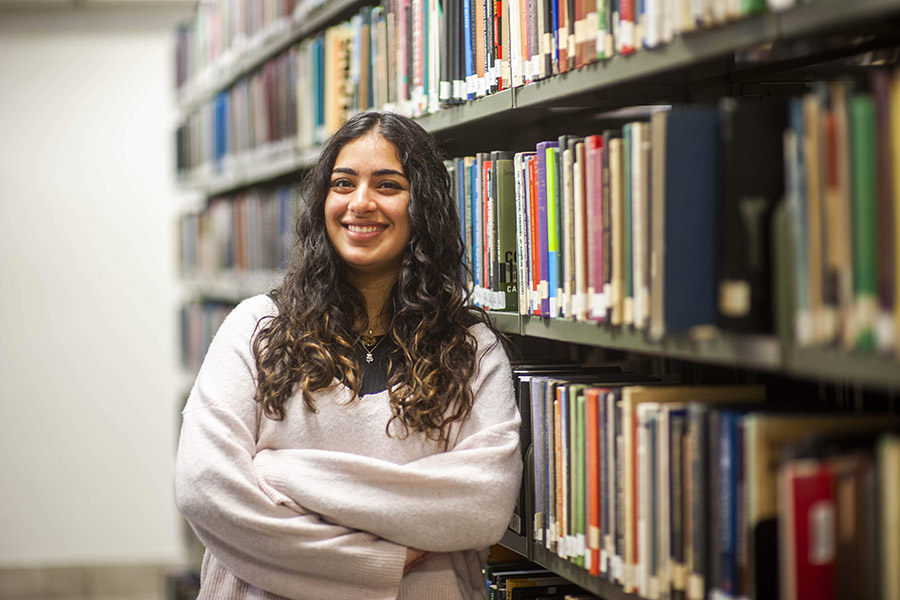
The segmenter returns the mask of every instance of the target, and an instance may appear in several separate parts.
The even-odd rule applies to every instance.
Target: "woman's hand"
[[[412,548],[407,548],[406,563],[403,573],[406,574],[415,566],[431,557],[436,553],[433,552],[425,551]]]

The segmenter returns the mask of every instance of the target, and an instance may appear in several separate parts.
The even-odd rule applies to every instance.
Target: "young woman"
[[[306,180],[298,223],[298,251],[282,285],[271,293],[243,301],[229,316],[213,340],[184,411],[176,468],[176,503],[207,548],[202,569],[200,599],[289,598],[332,599],[467,599],[488,597],[481,571],[488,546],[500,540],[511,515],[521,476],[517,413],[507,355],[483,315],[467,307],[460,228],[447,174],[431,136],[412,120],[391,114],[365,113],[352,118],[329,140]]]

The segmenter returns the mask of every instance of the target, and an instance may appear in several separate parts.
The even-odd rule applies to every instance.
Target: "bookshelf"
[[[713,103],[724,97],[767,94],[773,88],[808,89],[818,77],[829,78],[822,65],[850,56],[900,47],[900,0],[819,0],[778,11],[744,15],[728,22],[675,35],[670,42],[625,55],[619,54],[568,71],[430,111],[394,103],[387,108],[411,113],[425,129],[434,134],[449,156],[462,156],[501,148],[516,151],[533,150],[536,141],[603,128],[601,123],[627,120],[629,110],[646,105],[679,105]],[[900,388],[900,364],[895,357],[831,347],[800,346],[779,332],[752,333],[706,332],[701,335],[674,332],[653,340],[646,330],[564,318],[551,318],[501,311],[488,312],[498,329],[525,340],[549,340],[565,345],[600,348],[640,357],[655,357],[788,378],[812,387],[841,386],[888,396],[890,410],[897,412],[893,394]],[[269,33],[203,70],[178,92],[183,115],[199,111],[215,97],[280,54],[349,20],[363,8],[383,5],[359,0],[313,3],[297,1],[293,17],[269,29]],[[181,185],[208,199],[225,199],[248,190],[293,181],[318,158],[316,146],[304,146],[292,136],[221,163],[221,167],[188,169],[181,173]],[[184,280],[186,295],[195,301],[233,303],[273,288],[282,273],[277,270],[221,270],[211,273],[191,272]],[[598,578],[533,542],[528,531],[522,536],[509,532],[500,543],[607,600],[620,600],[641,598]],[[190,211],[203,211],[202,203]]]

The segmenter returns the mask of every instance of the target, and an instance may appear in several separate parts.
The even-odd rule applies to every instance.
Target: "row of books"
[[[806,96],[791,101],[784,147],[786,180],[785,202],[777,220],[787,249],[784,277],[794,282],[783,313],[793,315],[787,326],[798,346],[839,344],[845,347],[888,352],[895,346],[900,318],[900,277],[896,276],[900,259],[900,73],[874,69],[868,91],[851,93],[843,83],[823,84]]]
[[[369,109],[383,109],[417,117],[460,102],[571,70],[618,52],[627,53],[643,45],[649,47],[691,27],[722,22],[764,8],[762,0],[488,0],[386,0],[379,5],[362,7],[355,16],[294,44],[187,114],[178,134],[180,170],[197,170],[203,175],[228,169],[228,161],[253,160],[258,149],[282,140],[288,149],[307,150],[320,144],[353,113]],[[200,13],[216,15],[197,19],[213,30],[249,22],[245,17],[230,17],[248,12],[244,1],[201,3]],[[263,23],[286,22],[292,6],[298,11],[303,3],[280,2],[269,9]],[[190,37],[179,41],[179,48],[205,48],[203,43]],[[216,52],[221,52],[221,36],[207,33]],[[181,34],[206,30],[199,25],[183,29]],[[178,71],[183,71],[183,50],[179,50]]]
[[[211,301],[191,301],[183,304],[180,309],[181,334],[180,341],[181,358],[182,366],[190,373],[198,373],[208,348],[215,334],[235,305],[231,303]]]
[[[535,366],[516,369],[517,391],[523,418],[529,418],[533,465],[528,493],[533,494],[533,541],[589,572],[650,600],[665,598],[729,598],[778,599],[897,598],[900,583],[895,565],[900,564],[900,445],[896,418],[848,413],[809,412],[805,407],[764,403],[766,391],[762,386],[694,386],[658,384],[630,374],[587,370],[569,371]]]
[[[184,214],[180,219],[180,247],[179,258],[182,276],[192,278],[214,277],[218,274],[226,273],[285,270],[296,239],[295,226],[297,199],[295,188],[287,185],[272,188],[254,189],[229,196],[212,198],[201,212]]]
[[[213,99],[195,108],[176,129],[176,167],[179,174],[191,173],[196,176],[207,177],[213,174],[234,172],[244,166],[258,164],[275,155],[293,152],[297,146],[298,117],[297,48],[292,47],[264,64],[248,75],[237,80],[231,87],[216,94]]]
[[[548,317],[602,322],[646,330],[651,337],[715,327],[729,331],[770,333],[776,330],[773,305],[788,322],[785,333],[801,345],[835,343],[839,330],[847,331],[845,346],[857,349],[893,349],[900,320],[896,271],[900,255],[897,200],[900,196],[900,118],[900,74],[876,70],[871,91],[842,83],[824,84],[804,98],[749,104],[728,99],[715,106],[648,107],[644,117],[585,136],[566,135],[536,144],[535,151],[482,153],[447,161],[462,222],[477,303],[487,308]]]
[[[270,39],[285,32],[303,17],[310,5],[321,5],[322,0],[212,0],[198,3],[194,18],[178,26],[176,33],[175,70],[176,88],[180,91],[188,84],[202,80],[211,80],[214,76],[245,55],[264,46]]]
[[[373,14],[371,35],[359,40],[366,48],[383,50],[388,58],[385,71],[369,70],[397,90],[388,103],[406,114],[417,115],[508,88],[523,85],[619,54],[625,54],[671,42],[675,37],[701,28],[719,25],[756,13],[787,8],[794,0],[383,0],[378,7],[362,9]],[[177,69],[179,85],[231,61],[249,46],[306,13],[309,2],[283,0],[258,3],[243,0],[224,0],[201,4],[194,22],[179,29]]]

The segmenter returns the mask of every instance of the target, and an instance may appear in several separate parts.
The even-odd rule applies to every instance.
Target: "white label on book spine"
[[[635,32],[634,29],[634,23],[625,21],[620,21],[620,27],[619,31],[621,35],[621,42],[622,48],[629,49],[633,49],[634,45]]]
[[[585,538],[584,534],[579,533],[574,536],[574,556],[585,556],[586,552],[585,543]]]
[[[809,521],[808,528],[810,538],[808,543],[809,551],[808,561],[812,565],[823,565],[832,563],[835,559],[835,509],[832,501],[820,501],[814,503],[810,508],[808,516]]]
[[[611,557],[610,564],[611,569],[614,580],[619,582],[623,581],[624,569],[624,565],[621,557],[616,555]]]
[[[705,587],[703,578],[697,574],[691,573],[688,578],[687,593],[688,591],[688,598],[692,599],[702,599],[704,596]]]
[[[595,549],[600,549],[600,531],[599,527],[595,526],[589,526],[588,531],[588,544],[590,548]]]
[[[601,549],[600,554],[600,571],[605,574],[608,573],[608,555],[605,549]]]
[[[439,86],[439,97],[441,101],[448,101],[451,97],[451,83],[448,81],[440,81]]]

